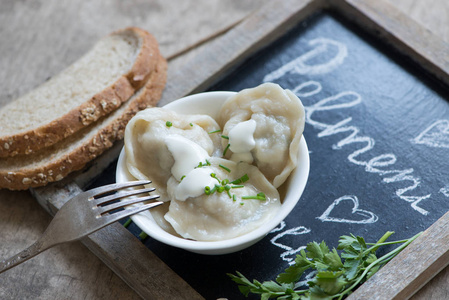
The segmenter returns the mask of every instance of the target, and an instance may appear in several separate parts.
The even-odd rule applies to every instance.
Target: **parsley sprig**
[[[246,296],[252,293],[261,295],[262,300],[274,298],[299,300],[316,299],[341,299],[350,294],[353,290],[372,276],[384,265],[394,257],[420,235],[420,233],[409,239],[387,242],[386,241],[394,232],[388,231],[375,243],[366,243],[362,237],[351,235],[340,236],[338,247],[330,250],[324,241],[320,243],[312,242],[307,245],[306,250],[301,250],[300,254],[296,256],[295,263],[286,269],[284,273],[278,274],[276,281],[266,281],[262,283],[256,280],[250,281],[242,273],[236,272],[237,276],[232,274],[228,274],[238,285],[239,290]],[[316,273],[312,279],[307,282],[309,287],[304,289],[297,289],[297,283],[305,272],[310,269],[315,270]],[[390,252],[378,258],[375,251],[380,247],[394,244],[403,244]],[[342,250],[340,256],[336,249]]]

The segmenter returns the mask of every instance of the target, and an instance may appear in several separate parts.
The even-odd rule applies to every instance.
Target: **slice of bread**
[[[155,69],[159,53],[157,41],[152,35],[141,29],[133,27],[114,32],[102,39],[85,55],[59,74],[27,94],[0,108],[0,120],[1,124],[0,139],[0,157],[14,156],[18,154],[30,154],[42,148],[52,145],[92,123],[115,110],[145,84],[152,71]]]
[[[155,70],[151,74],[145,86],[141,89],[128,101],[115,111],[93,124],[66,138],[58,143],[29,155],[22,155],[0,159],[0,188],[6,188],[14,190],[19,190],[46,185],[47,183],[60,180],[71,172],[78,170],[113,145],[114,141],[122,139],[126,125],[136,112],[156,104],[160,98],[166,82],[166,61],[160,56]]]

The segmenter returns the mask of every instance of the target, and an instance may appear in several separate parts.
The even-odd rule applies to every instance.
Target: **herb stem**
[[[368,245],[372,245],[372,246],[376,245],[379,246],[383,246],[397,244],[404,243],[408,241],[408,239],[403,239],[405,240],[400,240],[388,242],[380,243],[379,242],[375,243],[365,243]]]
[[[370,248],[370,252],[371,251],[374,253],[380,246],[378,244],[380,244],[384,242],[393,234],[395,233],[392,231],[387,231],[376,243],[374,247]],[[377,243],[377,246],[376,245]]]
[[[411,238],[407,240],[406,241],[406,242],[392,251],[377,259],[368,266],[366,268],[360,277],[348,288],[339,294],[335,295],[336,297],[337,295],[339,300],[343,299],[343,296],[353,290],[368,273],[371,269],[377,265],[379,265],[390,260],[417,238],[422,232],[420,232]],[[389,237],[392,233],[388,235]],[[383,236],[381,239],[382,240]]]

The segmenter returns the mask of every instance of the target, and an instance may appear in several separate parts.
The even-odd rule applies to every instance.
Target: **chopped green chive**
[[[189,125],[193,127],[193,123],[189,123],[191,124]]]
[[[266,197],[264,193],[259,193],[255,196],[241,196],[242,200],[251,200],[249,199],[258,200],[265,201],[266,199]]]
[[[231,188],[242,188],[245,186],[243,185],[232,185]]]
[[[210,195],[214,193],[215,193],[216,189],[217,191],[217,186],[214,186],[213,190],[212,188],[211,190],[209,186],[209,194],[205,194],[207,195]]]
[[[215,173],[210,173],[210,176],[219,182],[211,189],[208,185],[204,189],[204,193],[207,195],[211,195],[216,192],[221,193],[226,192],[230,199],[235,202],[237,201],[237,196],[231,192],[232,189],[237,188],[242,188],[245,186],[237,183],[242,183],[249,180],[249,175],[245,174],[241,177],[231,182],[227,179],[220,180]],[[256,195],[241,196],[241,200],[251,200],[249,199],[264,201],[266,200],[266,196],[262,191]],[[225,166],[219,165],[221,168],[228,169]],[[240,201],[239,205],[244,205],[244,203]]]
[[[215,179],[221,184],[221,180],[218,178],[217,177],[215,173],[211,173],[210,176]]]
[[[230,145],[229,142],[228,144],[224,150],[223,152],[223,156],[225,156],[228,149],[229,149]]]
[[[167,127],[171,127],[173,125],[172,122],[168,121],[166,121],[166,125]]]
[[[128,219],[123,225],[126,229],[132,222],[132,221],[129,217]]]
[[[238,184],[243,183],[249,180],[249,176],[246,174],[243,175],[243,176],[231,182],[233,184]]]
[[[210,134],[217,133],[221,132],[221,130],[217,130],[208,132]]]
[[[229,137],[225,135],[221,135],[222,138],[230,140],[229,139]]]
[[[142,231],[139,235],[139,238],[142,240],[146,239],[148,236],[145,232]]]
[[[205,186],[205,191],[204,191],[206,195],[210,195],[211,194],[211,190],[209,186]]]
[[[232,171],[230,169],[220,164],[219,163],[219,167],[220,167],[230,173]]]
[[[210,166],[211,164],[206,158],[205,162],[206,163],[200,162],[197,167],[194,168],[206,167],[204,166]]]
[[[184,174],[181,178],[181,181],[187,176],[185,175]]]

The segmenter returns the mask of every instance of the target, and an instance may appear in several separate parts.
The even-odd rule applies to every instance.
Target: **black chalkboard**
[[[300,97],[306,109],[306,125],[304,133],[310,152],[310,174],[308,184],[297,206],[281,225],[256,245],[237,253],[219,256],[205,256],[170,247],[149,238],[142,240],[146,245],[195,289],[207,299],[219,298],[238,299],[242,298],[235,284],[225,275],[238,270],[250,279],[271,280],[288,266],[295,256],[308,242],[325,240],[330,246],[336,246],[339,235],[352,233],[363,236],[368,240],[375,241],[386,231],[393,230],[397,239],[407,238],[429,227],[449,209],[449,104],[445,96],[448,90],[424,75],[421,69],[400,55],[332,13],[321,12],[304,21],[286,35],[247,61],[211,90],[237,91],[271,81],[292,90]],[[128,228],[137,235],[141,232],[134,224]]]

